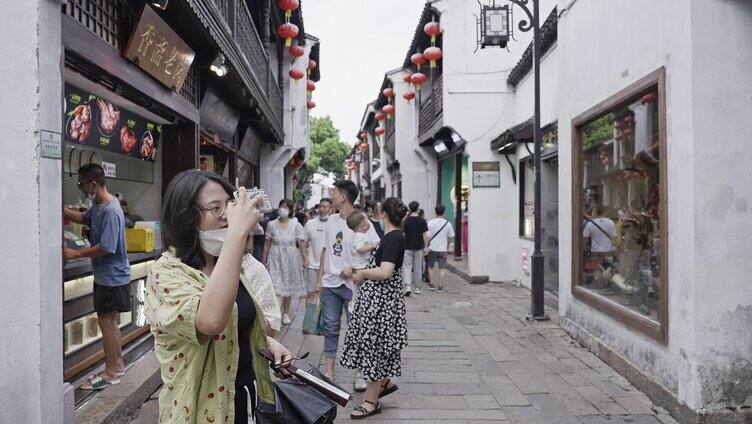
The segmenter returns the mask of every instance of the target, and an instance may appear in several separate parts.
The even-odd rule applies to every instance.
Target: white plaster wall
[[[692,17],[685,1],[676,0],[659,2],[647,0],[636,0],[620,4],[618,17],[608,2],[579,2],[560,17],[558,28],[559,80],[559,221],[559,242],[560,271],[559,312],[564,318],[563,325],[572,331],[585,330],[624,356],[691,407],[699,407],[698,391],[692,382],[696,362],[694,270],[699,258],[695,252],[694,183],[693,177],[694,151],[686,147],[694,140],[691,123],[693,118],[692,53],[690,48]],[[667,103],[669,243],[669,346],[663,346],[630,330],[612,318],[574,300],[571,294],[571,196],[571,122],[574,117],[663,65],[667,70]],[[706,5],[698,14],[698,25],[705,25]]]
[[[395,93],[394,102],[396,108],[395,117],[395,158],[400,164],[400,171],[402,180],[402,199],[406,204],[416,200],[429,216],[434,216],[433,209],[436,203],[437,165],[433,152],[418,145],[418,119],[417,100],[408,101],[402,97],[404,93],[415,90],[413,86],[403,81],[404,72],[400,71],[389,76],[392,82]]]
[[[689,180],[694,190],[693,208],[686,211],[694,221],[694,284],[695,334],[697,357],[696,376],[689,391],[697,398],[696,407],[719,408],[729,405],[739,406],[752,397],[752,333],[748,330],[752,324],[752,289],[749,284],[752,273],[752,229],[750,205],[752,201],[752,151],[749,147],[752,122],[749,118],[752,104],[752,49],[752,3],[743,1],[695,0],[691,4],[692,22],[692,82],[693,106],[691,120],[682,122],[693,130],[692,156],[696,158],[692,164],[693,175],[678,175],[677,185]],[[684,254],[683,240],[674,237],[671,250],[678,256]],[[708,31],[708,28],[723,28],[723,31]]]
[[[520,265],[517,228],[518,204],[509,200],[516,198],[517,187],[512,183],[511,171],[504,158],[491,151],[489,143],[504,130],[518,123],[515,119],[515,96],[506,83],[507,74],[515,65],[532,38],[532,33],[515,32],[516,41],[509,41],[508,50],[496,48],[480,49],[475,53],[477,3],[463,0],[440,0],[432,4],[441,12],[440,22],[443,30],[444,125],[453,127],[468,143],[466,149],[470,169],[473,161],[501,161],[501,189],[470,187],[469,208],[469,270],[472,275],[488,275],[491,280],[498,281],[512,280],[516,278]],[[556,4],[556,0],[544,0],[540,6],[542,23]],[[515,9],[516,21],[524,14],[520,9]]]
[[[3,295],[0,301],[0,320],[5,328],[4,341],[0,346],[0,422],[41,423],[62,422],[64,416],[63,393],[62,313],[61,246],[62,213],[61,160],[41,158],[39,145],[40,129],[61,133],[62,93],[60,4],[46,0],[29,0],[6,8],[0,16],[0,39],[3,43],[0,55],[0,92],[14,94],[0,97],[0,108],[3,112],[4,153],[0,163],[0,178],[4,183],[0,189],[0,200],[4,205],[0,227],[5,240],[0,249],[0,264]]]
[[[305,47],[305,54],[301,58],[293,59],[285,49],[283,68],[284,81],[283,94],[283,119],[284,145],[264,145],[261,150],[260,167],[260,181],[261,187],[266,189],[274,206],[285,197],[285,192],[290,199],[293,192],[292,178],[295,173],[293,169],[285,169],[286,165],[299,148],[306,148],[306,158],[310,153],[309,116],[307,105],[306,77],[295,81],[288,76],[290,70],[294,68],[306,72],[311,49],[315,43],[310,41]]]

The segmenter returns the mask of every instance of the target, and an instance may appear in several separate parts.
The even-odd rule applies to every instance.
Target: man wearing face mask
[[[316,290],[321,254],[326,245],[325,234],[326,223],[331,212],[331,199],[327,198],[322,198],[318,206],[318,216],[312,218],[306,223],[304,228],[306,238],[303,242],[303,249],[307,252],[308,260],[308,266],[306,270],[305,269],[308,294],[307,295],[307,302],[312,303],[315,299],[317,294]]]
[[[84,213],[64,208],[64,215],[68,220],[89,226],[89,240],[92,247],[77,250],[64,247],[65,259],[90,258],[94,277],[94,305],[102,335],[106,365],[104,370],[100,375],[91,377],[81,388],[86,389],[99,389],[119,383],[119,378],[124,372],[120,332],[115,320],[119,313],[131,311],[130,269],[125,240],[125,218],[118,199],[109,193],[105,185],[104,171],[100,165],[91,163],[83,166],[78,170],[78,185],[81,190],[93,202],[93,206]]]

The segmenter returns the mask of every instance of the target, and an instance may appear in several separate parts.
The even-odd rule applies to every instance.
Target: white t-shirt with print
[[[449,223],[444,217],[438,217],[430,220],[428,223],[428,235],[429,239],[432,239],[429,245],[429,250],[436,252],[449,252],[449,240],[455,236],[454,230],[451,223]]]
[[[350,288],[349,279],[341,275],[344,268],[353,268],[352,258],[350,248],[353,242],[354,233],[347,225],[346,220],[342,218],[340,214],[332,214],[326,222],[325,233],[325,247],[326,251],[324,272],[322,282],[322,287],[335,288],[345,284]],[[367,234],[373,244],[378,244],[379,238],[373,227],[371,225]]]
[[[326,221],[322,221],[318,218],[315,218],[308,221],[305,226],[305,235],[309,245],[308,250],[308,264],[310,269],[319,269],[320,264],[321,252],[325,245],[325,233]]]

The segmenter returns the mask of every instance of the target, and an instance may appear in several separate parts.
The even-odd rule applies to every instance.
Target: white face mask
[[[207,253],[215,257],[219,257],[227,232],[227,228],[221,228],[223,229],[209,230],[199,230],[199,239],[202,250]]]
[[[281,217],[288,218],[289,216],[289,210],[286,208],[279,208],[278,211],[279,216]]]

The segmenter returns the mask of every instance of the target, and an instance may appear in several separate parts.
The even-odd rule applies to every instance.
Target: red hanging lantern
[[[655,94],[653,93],[648,93],[642,97],[642,102],[643,104],[647,104],[652,103],[655,99]]]
[[[437,22],[428,22],[424,27],[424,31],[427,35],[431,37],[432,44],[434,44],[436,40],[436,37],[441,34],[441,28],[439,23]]]
[[[316,87],[314,82],[310,80],[308,80],[307,83],[307,90],[308,94],[309,94],[314,91],[315,91]]]
[[[316,107],[316,103],[314,101],[310,100],[307,103],[307,107],[309,110],[314,108]]]
[[[285,17],[288,19],[292,16],[292,11],[297,9],[300,5],[299,0],[278,0],[277,3],[279,8],[285,10]]]
[[[377,136],[381,136],[385,133],[385,129],[382,127],[377,127],[374,131],[374,132]]]
[[[388,104],[382,107],[382,111],[386,114],[387,119],[391,119],[393,114],[395,113],[395,106],[390,104]]]
[[[408,101],[409,101],[413,100],[416,96],[416,94],[415,93],[410,91],[411,92],[405,92],[402,97]]]
[[[285,46],[290,47],[292,44],[292,39],[298,36],[299,32],[299,28],[294,24],[288,22],[279,26],[277,32],[278,37],[285,39]]]
[[[393,88],[389,87],[383,90],[382,94],[390,100],[391,100],[392,97],[394,97],[394,92]]]
[[[367,151],[369,146],[368,143],[364,142],[359,145],[359,149],[363,152],[365,152]]]
[[[426,62],[426,59],[423,54],[420,53],[416,53],[411,56],[411,62],[417,66],[418,70],[420,70],[422,65]]]
[[[423,83],[424,84],[428,79],[426,75],[419,72],[417,73],[412,74],[411,79],[412,83],[416,85],[418,90],[420,90]]]
[[[312,59],[309,59],[308,70],[312,70],[316,68],[317,66],[317,62]]]
[[[385,114],[381,112],[377,112],[375,115],[375,119],[378,121],[382,121],[384,120],[386,116]]]
[[[403,77],[403,81],[409,84],[412,83],[411,79],[412,73],[408,72]]]
[[[436,61],[440,59],[443,55],[442,50],[438,47],[432,46],[425,49],[423,54],[426,59],[430,60],[430,67],[435,69],[436,65]]]
[[[289,47],[289,51],[290,55],[296,58],[299,58],[305,55],[305,48],[299,45],[294,45]]]
[[[365,141],[367,139],[367,135],[366,131],[361,131],[359,135],[360,139],[361,140]]]
[[[292,79],[297,80],[299,80],[303,78],[305,76],[304,72],[298,69],[292,69],[289,71],[289,75]]]

